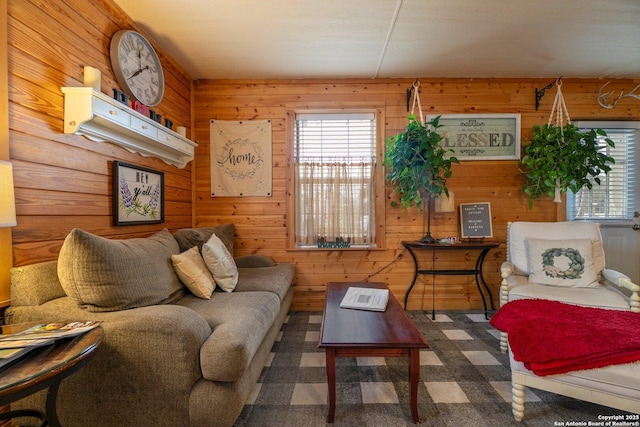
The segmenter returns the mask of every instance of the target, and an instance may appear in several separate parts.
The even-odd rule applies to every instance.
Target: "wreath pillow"
[[[566,287],[599,287],[598,274],[594,265],[592,251],[592,243],[590,239],[552,240],[532,239],[528,238],[526,242],[527,252],[527,260],[530,273],[528,281],[532,283]]]

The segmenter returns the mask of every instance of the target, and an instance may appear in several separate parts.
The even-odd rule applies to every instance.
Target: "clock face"
[[[119,30],[112,38],[110,46],[110,53],[113,70],[117,80],[123,91],[133,98],[148,106],[157,106],[163,98],[165,82],[162,67],[156,52],[148,41],[139,33],[129,30]]]

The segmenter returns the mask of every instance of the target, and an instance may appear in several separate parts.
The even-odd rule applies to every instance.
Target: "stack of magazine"
[[[88,321],[86,322],[57,323],[39,324],[14,334],[0,335],[0,369],[22,357],[34,349],[54,343],[57,339],[72,337],[83,334],[99,326],[103,322],[99,321]]]
[[[341,308],[356,309],[375,311],[385,311],[386,309],[389,297],[389,289],[354,287],[349,287],[340,305]]]

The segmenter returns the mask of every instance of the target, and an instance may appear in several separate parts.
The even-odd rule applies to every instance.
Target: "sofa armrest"
[[[234,259],[238,268],[249,268],[270,267],[274,266],[275,262],[269,257],[264,255],[256,254],[250,254],[252,255],[247,255],[235,257]]]
[[[176,305],[158,305],[113,312],[91,313],[81,309],[67,296],[38,306],[11,308],[11,322],[46,321],[103,320],[104,340],[97,349],[95,358],[78,372],[63,381],[57,401],[65,407],[65,417],[76,420],[77,425],[94,425],[95,421],[109,419],[109,425],[151,425],[148,414],[152,405],[155,419],[172,418],[189,419],[189,396],[194,384],[203,378],[200,367],[200,349],[211,334],[211,328],[205,319],[189,308]],[[154,401],[167,403],[154,406]]]

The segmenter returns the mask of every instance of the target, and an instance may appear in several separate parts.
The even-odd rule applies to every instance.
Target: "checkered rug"
[[[510,426],[558,426],[599,420],[598,415],[616,415],[624,412],[533,389],[525,389],[525,419],[519,423],[514,420],[511,411],[511,388],[508,356],[499,351],[499,334],[486,320],[483,312],[444,311],[436,314],[436,320],[431,320],[431,312],[409,311],[409,315],[431,347],[421,352],[421,369],[418,393],[418,408],[422,425],[433,426],[479,427]],[[322,314],[309,312],[291,312],[273,349],[270,359],[234,427],[251,426],[325,426],[328,408],[328,391],[326,379],[324,350],[317,348]],[[407,358],[382,358],[336,358],[336,401],[335,426],[414,426],[409,407]]]

